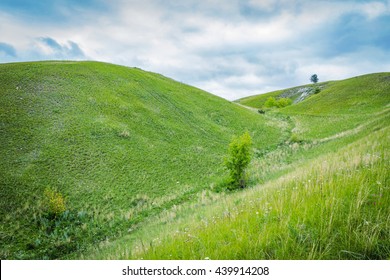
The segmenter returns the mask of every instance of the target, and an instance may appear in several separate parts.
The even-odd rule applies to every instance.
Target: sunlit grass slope
[[[289,115],[293,119],[295,127],[292,131],[299,140],[315,140],[336,135],[337,133],[356,128],[365,120],[372,118],[374,113],[378,118],[383,117],[389,109],[390,83],[390,73],[376,73],[356,77],[344,80],[320,83],[316,86],[322,89],[318,94],[312,94],[297,103],[276,111]],[[240,99],[237,102],[243,105],[256,108],[262,108],[265,102],[270,95],[276,98],[283,96],[283,94],[290,94],[294,100],[305,89],[310,88],[311,84],[298,87],[282,90],[262,95],[258,95]]]
[[[232,136],[249,131],[256,147],[270,147],[284,140],[281,132],[260,115],[203,91],[159,75],[138,69],[93,62],[35,62],[0,65],[0,213],[1,225],[0,246],[0,258],[59,258],[69,253],[81,250],[93,243],[122,234],[145,217],[153,215],[191,198],[193,194],[211,186],[225,174],[222,166],[223,158]],[[54,238],[45,236],[39,221],[40,205],[44,189],[48,186],[57,190],[65,196],[67,208],[77,213],[81,226],[74,232],[62,232]],[[85,214],[92,219],[92,224],[83,221]]]
[[[245,97],[236,100],[236,102],[245,106],[256,108],[264,108],[265,103],[268,98],[273,97],[276,99],[281,98],[290,98],[294,103],[298,103],[311,95],[313,95],[315,91],[315,88],[324,89],[327,87],[328,82],[322,82],[315,85],[304,85],[291,88],[284,89],[271,92]]]
[[[327,83],[327,87],[319,93],[308,98],[302,102],[282,109],[281,112],[292,116],[296,126],[294,132],[301,139],[316,140],[327,137],[337,137],[338,133],[349,133],[353,130],[364,130],[371,125],[368,120],[388,119],[389,108],[390,104],[390,73],[377,73],[351,78],[346,80],[331,82]],[[362,122],[366,124],[361,126]]]

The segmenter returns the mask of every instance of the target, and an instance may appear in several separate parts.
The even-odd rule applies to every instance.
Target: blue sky
[[[390,71],[390,0],[359,1],[255,0],[144,0],[140,1],[130,0],[86,0],[0,0],[0,63],[9,62],[59,59],[74,60],[96,60],[137,67],[158,73],[201,88],[215,94],[231,100],[241,97],[308,83],[311,75],[316,73],[321,81],[342,79],[367,73]]]

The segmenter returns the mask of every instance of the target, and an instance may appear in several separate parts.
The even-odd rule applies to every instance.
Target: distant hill
[[[390,72],[387,73],[377,73],[360,76],[344,80],[319,83],[316,85],[321,91],[315,95],[315,86],[311,85],[305,85],[253,96],[241,98],[235,102],[243,105],[256,108],[262,108],[266,100],[270,97],[280,98],[285,97],[292,98],[294,105],[284,109],[284,111],[311,114],[356,113],[363,112],[375,111],[380,107],[388,106],[389,98],[390,93],[383,89],[388,89],[390,82]]]
[[[294,135],[299,135],[300,139],[304,139],[313,140],[331,136],[341,132],[355,128],[365,121],[371,119],[376,118],[386,119],[389,112],[390,100],[390,72],[388,73],[376,73],[350,78],[345,80],[320,83],[316,86],[321,89],[319,93],[314,94],[314,89],[312,85],[306,85],[248,97],[237,100],[236,102],[245,106],[256,108],[264,108],[264,102],[271,96],[275,98],[289,97],[294,101],[292,105],[274,110],[280,113],[289,115],[292,119],[295,127],[291,130]]]

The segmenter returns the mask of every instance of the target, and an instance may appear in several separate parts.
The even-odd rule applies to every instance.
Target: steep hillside
[[[269,110],[265,114],[275,125],[290,133],[290,138],[273,149],[255,149],[249,172],[254,187],[232,194],[214,194],[206,191],[195,203],[162,214],[142,231],[119,239],[81,256],[85,258],[115,259],[119,258],[146,259],[390,259],[390,185],[389,166],[390,86],[388,73],[380,73],[334,82],[328,82],[321,92],[286,108]]]
[[[263,117],[225,100],[162,76],[137,69],[93,62],[35,62],[35,63],[0,64],[0,156],[0,180],[1,258],[57,258],[95,242],[121,234],[148,216],[153,215],[191,198],[193,194],[211,186],[224,174],[222,162],[232,136],[249,131],[254,140],[255,146],[268,147],[282,141],[282,134],[270,124],[266,124]],[[39,219],[44,191],[48,186],[65,196],[67,207],[74,215],[88,216],[93,222],[91,230],[83,229],[83,233],[68,233],[69,238],[56,237],[53,241],[42,233],[42,223]],[[87,241],[83,241],[84,235],[92,235]],[[99,218],[104,226],[94,224]],[[88,224],[83,219],[80,223]]]
[[[111,259],[127,258],[168,259],[382,259],[390,257],[389,136],[390,114],[390,73],[372,74],[340,81],[322,83],[320,93],[305,94],[311,89],[308,85],[267,94],[276,97],[288,96],[296,102],[285,108],[268,110],[264,115],[244,106],[261,107],[267,95],[240,100],[241,106],[195,88],[156,74],[137,69],[96,62],[51,62],[0,64],[0,259],[49,259],[66,258]],[[252,160],[247,172],[249,188],[234,192],[220,191],[226,172],[222,163],[232,137],[249,131],[253,139]],[[48,206],[67,208],[59,215],[48,214]]]

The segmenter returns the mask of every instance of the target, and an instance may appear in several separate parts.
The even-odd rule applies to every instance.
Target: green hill
[[[119,239],[86,254],[81,257],[110,259],[124,258],[141,259],[388,259],[390,255],[390,225],[389,156],[390,94],[389,73],[379,73],[326,84],[319,93],[288,107],[268,111],[264,114],[274,125],[290,133],[290,138],[273,149],[255,149],[249,172],[255,186],[237,193],[226,195],[219,195],[207,193],[188,206],[175,209],[161,215],[139,232]]]
[[[292,99],[297,106],[290,106],[287,111],[292,112],[296,112],[310,114],[321,114],[360,113],[362,108],[365,112],[377,110],[378,106],[383,106],[383,101],[388,100],[388,93],[386,89],[388,89],[390,81],[389,77],[390,73],[376,73],[356,77],[340,81],[335,81],[319,83],[316,86],[312,85],[305,85],[253,96],[245,97],[238,100],[236,102],[243,105],[255,108],[262,108],[267,98],[272,97],[278,98],[287,97]],[[315,87],[320,88],[320,93],[315,94]]]
[[[335,135],[340,132],[356,128],[361,123],[368,119],[372,119],[372,114],[377,114],[377,117],[383,117],[389,107],[389,102],[390,73],[375,73],[356,77],[340,81],[334,81],[321,83],[317,84],[321,91],[315,95],[311,85],[306,85],[282,90],[264,94],[247,97],[236,101],[238,103],[249,107],[258,108],[263,108],[266,100],[271,96],[277,99],[283,97],[289,97],[299,102],[276,111],[290,116],[294,121],[295,127],[292,131],[302,140],[306,139],[313,140]],[[309,91],[309,95],[304,94]],[[300,98],[303,94],[305,98]]]
[[[1,240],[1,258],[23,258],[62,257],[53,249],[45,250],[44,237],[38,235],[40,225],[31,221],[38,215],[44,190],[48,187],[56,189],[65,196],[68,208],[77,213],[83,210],[95,219],[110,220],[106,229],[98,230],[95,242],[121,234],[147,217],[188,199],[194,194],[212,185],[225,173],[222,164],[229,143],[233,136],[249,130],[257,146],[271,146],[278,142],[282,136],[278,130],[265,122],[263,117],[213,95],[162,76],[137,69],[93,62],[35,62],[35,63],[0,64],[0,156],[0,186],[1,194],[0,211],[2,231]],[[59,238],[57,246],[70,246],[69,252],[80,246],[89,245],[81,240],[68,244]]]
[[[300,87],[268,94],[275,96],[285,93],[297,102],[285,108],[270,110],[263,114],[162,76],[137,69],[96,62],[52,62],[0,64],[0,222],[0,258],[5,259],[90,258],[107,259],[132,258],[196,259],[211,258],[259,259],[308,258],[312,259],[357,258],[388,258],[390,254],[390,212],[388,164],[390,84],[389,73],[372,74],[341,81],[322,83],[321,92],[300,100]],[[232,137],[249,131],[253,141],[253,158],[248,172],[250,188],[236,192],[216,192],[217,187],[226,175],[222,162]],[[44,192],[48,188],[64,196],[67,211],[54,219],[48,216],[45,209],[48,197],[58,204],[62,202]],[[239,103],[250,106],[243,98]]]

